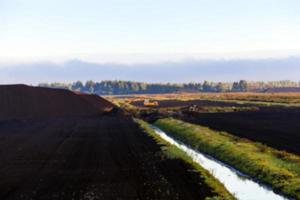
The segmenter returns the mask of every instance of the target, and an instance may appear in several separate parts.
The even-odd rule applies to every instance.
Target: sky
[[[266,78],[299,80],[291,70],[288,75],[265,76],[266,72],[273,73],[264,69],[283,69],[288,66],[292,70],[300,66],[300,60],[292,58],[300,58],[300,0],[294,0],[125,0],[0,0],[0,83],[11,83],[20,82],[31,83],[41,80],[63,80],[66,76],[70,81],[81,77],[77,75],[73,77],[67,75],[71,70],[80,71],[84,62],[85,79],[93,78],[100,79],[107,77],[114,79],[140,80],[141,76],[150,81],[164,81],[162,76],[160,80],[155,77],[145,77],[144,71],[166,67],[173,63],[173,69],[179,71],[170,75],[179,76],[173,81],[200,80],[192,74],[201,74],[202,70],[206,71],[211,64],[205,65],[209,59],[215,70],[230,73],[234,70],[253,69],[258,71],[248,75],[241,72],[240,77],[251,79],[257,79]],[[136,70],[138,66],[141,74],[134,71],[126,76],[116,75],[117,71],[126,70],[129,64]],[[222,79],[231,80],[240,76],[228,77],[211,73],[208,77],[213,80]],[[48,72],[45,66],[61,75],[60,79],[56,78],[57,74],[52,77],[42,76]],[[180,71],[178,67],[189,71],[180,79]],[[123,70],[108,70],[112,63]],[[237,67],[229,67],[227,63],[240,63]],[[74,60],[81,65],[69,66]],[[100,70],[102,75],[94,76]],[[69,71],[63,68],[67,66]],[[275,66],[270,68],[271,64]]]
[[[144,82],[175,83],[204,82],[205,80],[217,82],[221,81],[226,82],[231,82],[240,80],[259,81],[290,80],[300,82],[300,58],[294,57],[289,58],[267,59],[247,59],[213,60],[209,59],[205,60],[189,60],[169,62],[135,64],[113,63],[97,63],[87,62],[80,60],[72,60],[62,63],[41,62],[16,64],[12,65],[3,65],[0,69],[0,84],[8,84],[23,83],[37,85],[38,83],[51,82],[61,82],[68,83],[80,80],[84,82],[88,80],[98,81],[105,80],[127,80]]]
[[[48,60],[83,59],[96,61],[119,62],[137,59],[136,62],[140,62],[165,58],[170,60],[178,58],[237,57],[256,57],[287,56],[300,54],[300,0],[194,0],[99,0],[0,0],[0,61],[37,60],[41,59]]]

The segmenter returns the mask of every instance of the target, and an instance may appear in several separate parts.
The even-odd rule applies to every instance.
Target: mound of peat
[[[48,88],[34,87],[23,85],[2,85],[0,88],[0,119],[29,118],[59,117],[77,116],[81,116],[94,115],[105,112],[108,109],[113,107],[113,105],[100,97],[92,95],[93,96],[85,95],[78,95],[70,91],[61,89],[52,89]]]
[[[92,94],[88,94],[80,93],[78,95],[92,105],[95,109],[100,111],[105,112],[111,111],[114,106],[112,103],[104,99],[97,95]]]

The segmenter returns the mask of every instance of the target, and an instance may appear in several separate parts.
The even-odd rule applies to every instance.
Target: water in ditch
[[[250,178],[246,176],[234,169],[213,158],[194,150],[169,136],[162,130],[155,126],[151,125],[152,129],[163,139],[171,144],[176,146],[185,152],[197,163],[207,170],[226,187],[228,191],[234,195],[237,199],[242,200],[288,200],[284,197],[275,193],[269,188],[257,183]]]

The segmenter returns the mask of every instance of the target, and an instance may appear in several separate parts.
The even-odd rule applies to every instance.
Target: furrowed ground
[[[139,115],[146,113],[159,116],[170,116],[201,125],[207,126],[213,129],[221,131],[226,131],[237,136],[247,138],[251,140],[263,143],[280,150],[283,150],[300,155],[300,103],[300,93],[276,93],[272,94],[254,93],[213,93],[211,94],[205,93],[203,94],[177,94],[155,95],[145,95],[117,98],[115,100],[124,107]],[[143,106],[143,99],[151,99],[157,101],[159,105],[156,107],[147,107]]]
[[[119,199],[202,199],[215,195],[212,191],[189,165],[178,159],[161,158],[159,154],[161,150],[159,145],[150,137],[143,133],[135,123],[130,119],[118,116],[104,116],[100,118],[85,118],[32,121],[20,121],[2,122],[0,126],[0,176],[0,199]]]
[[[192,147],[232,166],[244,173],[254,178],[271,186],[274,190],[296,199],[300,199],[300,175],[300,157],[295,155],[273,149],[267,146],[237,137],[225,132],[218,132],[205,127],[169,118],[157,120],[154,124],[178,140]]]
[[[204,178],[195,170],[193,166],[181,159],[165,157],[161,145],[151,137],[146,134],[129,116],[125,116],[122,111],[106,100],[94,95],[76,94],[68,91],[39,88],[18,85],[16,86],[0,86],[0,107],[4,112],[0,114],[0,200],[39,200],[72,199],[77,200],[94,199],[190,199],[207,199],[211,197],[220,197],[217,199],[224,199],[211,185],[206,183]]]

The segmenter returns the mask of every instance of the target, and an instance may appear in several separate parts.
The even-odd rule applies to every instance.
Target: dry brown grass
[[[242,103],[263,103],[271,105],[273,104],[276,105],[276,104],[300,106],[300,93],[259,93],[246,92],[242,93],[187,93],[165,94],[154,94],[134,95],[112,96],[106,96],[113,101],[119,101],[123,102],[125,101],[129,102],[138,101],[143,101],[144,99],[161,100],[176,100],[185,101],[198,99],[202,100],[223,101],[234,101]]]

